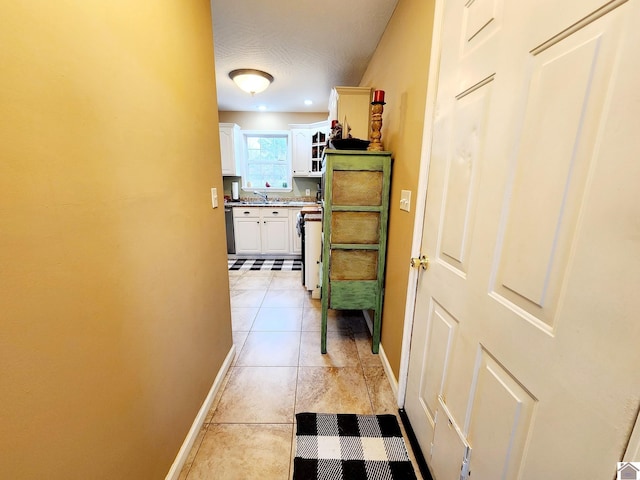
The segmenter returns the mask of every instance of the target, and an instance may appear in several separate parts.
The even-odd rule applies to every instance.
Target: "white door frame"
[[[434,120],[434,114],[438,82],[441,48],[441,35],[443,19],[444,0],[435,0],[434,19],[430,57],[423,132],[419,172],[411,253],[411,257],[420,257],[422,235],[425,213],[428,180],[430,161],[432,132]],[[397,402],[400,409],[404,407],[408,377],[409,359],[413,326],[419,270],[411,268],[408,276],[403,335],[398,383],[398,393]]]

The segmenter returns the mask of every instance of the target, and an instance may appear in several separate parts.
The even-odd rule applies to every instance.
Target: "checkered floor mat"
[[[228,259],[228,270],[262,270],[285,271],[298,271],[302,270],[302,263],[300,259]]]
[[[314,480],[319,479],[346,480],[415,480],[416,476],[409,458],[399,425],[394,415],[321,414],[312,413],[296,414],[297,425],[293,480]]]

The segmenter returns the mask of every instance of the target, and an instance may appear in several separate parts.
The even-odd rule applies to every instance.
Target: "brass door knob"
[[[410,264],[412,268],[420,268],[423,270],[427,270],[427,269],[429,265],[429,259],[427,256],[423,255],[421,257],[417,258],[411,258]]]

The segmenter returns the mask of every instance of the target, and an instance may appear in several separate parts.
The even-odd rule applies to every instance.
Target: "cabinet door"
[[[328,137],[327,127],[316,129],[311,131],[311,148],[310,171],[310,176],[321,176],[322,162],[324,154],[324,150],[326,146],[326,142]]]
[[[263,218],[262,229],[262,253],[269,254],[289,254],[289,220],[287,216],[281,218]]]
[[[259,218],[235,218],[234,223],[236,254],[254,254],[261,253],[261,226]]]
[[[236,161],[235,157],[236,151],[235,136],[236,132],[233,126],[220,125],[219,129],[220,135],[221,166],[223,176],[224,175],[236,175]]]
[[[311,132],[307,129],[291,129],[292,143],[292,168],[294,176],[308,176],[311,168]]]

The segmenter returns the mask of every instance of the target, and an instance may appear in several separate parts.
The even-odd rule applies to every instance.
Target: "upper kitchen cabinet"
[[[321,176],[322,159],[329,132],[329,126],[328,122],[319,122],[312,124],[300,124],[290,125],[292,144],[292,164],[293,176],[299,177],[316,176]]]
[[[240,128],[238,125],[231,123],[219,123],[221,159],[222,167],[222,175],[232,176],[236,176],[240,175],[239,171],[241,150],[241,137]]]
[[[335,87],[331,93],[329,104],[329,120],[337,120],[344,126],[345,119],[351,129],[350,132],[352,137],[364,140],[369,140],[370,136],[370,119],[372,87]]]

